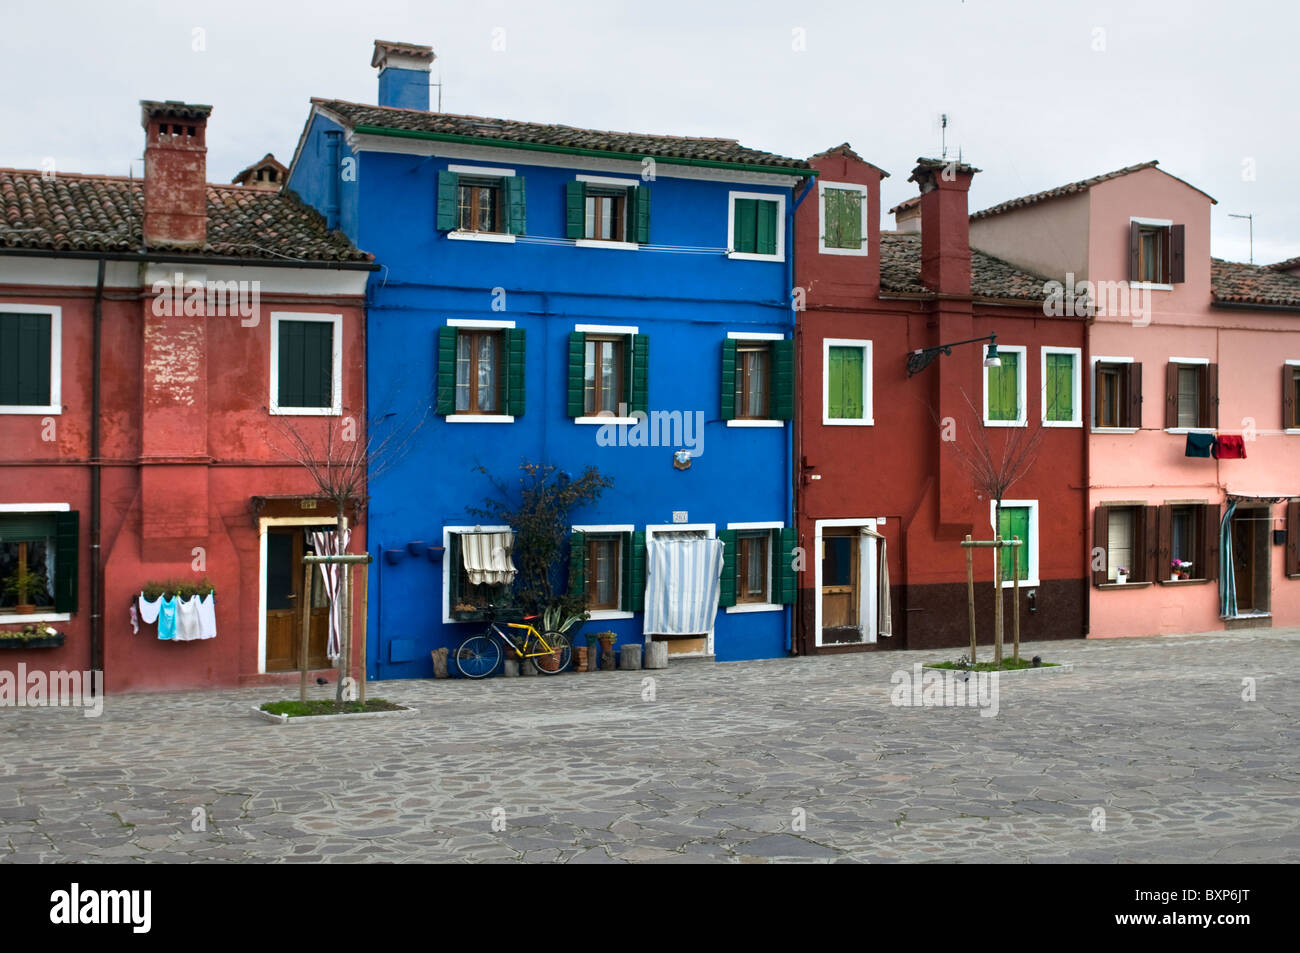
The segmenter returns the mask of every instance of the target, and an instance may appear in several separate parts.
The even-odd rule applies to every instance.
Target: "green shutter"
[[[572,532],[570,536],[569,581],[569,593],[574,596],[579,596],[586,593],[586,534],[582,532]]]
[[[794,408],[794,341],[787,339],[773,342],[772,353],[773,379],[771,388],[770,419],[792,421]]]
[[[70,613],[77,611],[78,593],[79,531],[79,512],[75,511],[55,513],[55,556],[54,611]]]
[[[650,214],[649,216],[651,191],[648,185],[640,185],[629,190],[629,205],[634,199],[635,203],[635,229],[632,240],[640,244],[645,244],[649,242]]]
[[[459,187],[458,174],[450,171],[440,171],[437,178],[436,228],[441,231],[456,230],[459,226]]]
[[[770,598],[773,602],[781,604],[793,604],[796,600],[798,585],[798,575],[794,569],[794,552],[797,546],[798,533],[795,528],[788,527],[773,531],[771,544],[774,558],[773,573],[773,592]]]
[[[825,246],[829,248],[860,250],[862,243],[862,213],[861,208],[862,194],[856,190],[828,189],[824,192],[826,229],[823,239]]]
[[[448,535],[448,545],[443,559],[442,568],[447,580],[448,604],[446,608],[448,616],[460,600],[461,595],[460,590],[462,558],[460,533],[451,531]]]
[[[509,176],[504,178],[504,192],[507,209],[507,230],[511,235],[525,235],[526,220],[525,179],[520,176]]]
[[[724,544],[723,564],[720,584],[719,607],[728,607],[736,605],[737,565],[737,551],[738,547],[737,534],[736,530],[724,530],[718,532],[718,537]]]
[[[457,329],[453,327],[439,327],[437,348],[436,413],[442,415],[455,414],[456,353],[457,345]]]
[[[990,420],[1018,420],[1019,403],[1018,382],[1018,366],[1019,354],[1015,352],[999,351],[1002,366],[988,369],[988,416]]]
[[[278,345],[278,405],[287,408],[305,408],[328,407],[332,404],[333,338],[333,324],[329,322],[280,321]]]
[[[9,314],[0,315],[0,405],[45,406],[50,404],[51,324],[52,318],[45,314]]]
[[[575,418],[584,416],[585,333],[576,331],[569,334],[568,357],[567,400],[568,416]]]
[[[1022,542],[1020,557],[1019,574],[1022,581],[1028,579],[1029,511],[1028,507],[1004,507],[1001,511],[1001,517],[999,521],[999,535],[1004,539],[1019,538]],[[1002,566],[1002,576],[1004,580],[1010,580],[1012,576],[1012,556],[1011,547],[1001,550]]]
[[[833,419],[860,419],[864,416],[863,399],[863,349],[859,347],[830,347],[829,352],[827,374],[828,418]]]
[[[844,388],[843,377],[843,359],[846,348],[836,347],[830,347],[829,352],[827,371],[827,410],[829,419],[840,419],[846,416],[844,408],[843,393]]]
[[[1046,359],[1046,418],[1050,421],[1073,421],[1073,380],[1074,356],[1069,354],[1047,354]]]
[[[757,228],[756,245],[758,254],[771,255],[777,254],[777,215],[778,203],[774,201],[760,200],[757,204]]]
[[[622,611],[634,612],[643,610],[646,581],[646,555],[645,532],[638,532],[623,533],[623,581],[621,605]]]
[[[585,234],[585,183],[577,180],[566,183],[566,237],[570,239],[582,239]]]
[[[629,403],[631,412],[639,411],[648,414],[648,380],[649,336],[644,334],[635,334],[631,339],[633,359],[632,364],[631,391]]]
[[[733,252],[754,253],[757,247],[756,242],[756,213],[757,199],[734,199]]]
[[[524,329],[508,329],[504,332],[506,357],[506,388],[505,413],[517,417],[524,415],[526,402],[525,371],[526,348]]]
[[[722,355],[721,386],[721,399],[720,403],[721,419],[726,420],[734,419],[736,399],[735,394],[736,368],[736,340],[728,339],[723,342]]]

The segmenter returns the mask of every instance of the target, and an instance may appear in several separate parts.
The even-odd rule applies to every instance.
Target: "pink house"
[[[1003,203],[971,216],[971,245],[1056,280],[1047,310],[1092,314],[1084,357],[1083,402],[1089,417],[1088,461],[1092,556],[1088,628],[1091,637],[1193,632],[1239,627],[1300,624],[1300,301],[1300,278],[1284,270],[1210,259],[1210,196],[1159,168],[1152,161]]]

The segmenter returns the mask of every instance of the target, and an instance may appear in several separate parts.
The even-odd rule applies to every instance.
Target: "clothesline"
[[[130,612],[133,634],[138,634],[140,621],[149,624],[158,623],[158,639],[166,641],[191,641],[215,638],[217,634],[215,607],[215,591],[209,591],[205,596],[193,595],[188,598],[161,595],[153,600],[146,600],[143,590],[132,601]]]

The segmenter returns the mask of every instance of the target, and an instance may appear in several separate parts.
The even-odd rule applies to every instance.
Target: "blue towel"
[[[1197,433],[1187,433],[1185,456],[1190,457],[1200,457],[1209,458],[1216,439],[1213,434]]]
[[[162,640],[172,640],[176,633],[177,611],[180,599],[174,597],[162,599],[158,619],[158,638]]]

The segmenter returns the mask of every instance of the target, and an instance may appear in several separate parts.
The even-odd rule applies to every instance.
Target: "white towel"
[[[175,641],[187,641],[200,639],[199,598],[196,594],[187,600],[178,600]]]
[[[147,601],[141,591],[138,601],[140,617],[143,622],[147,624],[152,624],[157,621],[162,603],[162,597],[161,595],[151,602]]]
[[[209,593],[200,600],[199,610],[200,639],[212,639],[217,635],[214,597],[213,593]]]

